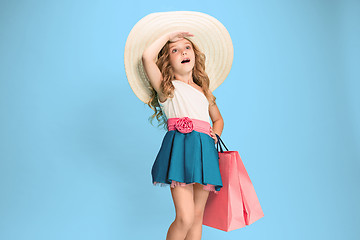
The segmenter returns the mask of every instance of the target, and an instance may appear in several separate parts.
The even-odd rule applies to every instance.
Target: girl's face
[[[182,73],[186,73],[192,70],[194,66],[195,62],[195,55],[191,42],[184,38],[182,39],[177,41],[169,44],[169,59],[170,63],[173,68],[174,72]]]

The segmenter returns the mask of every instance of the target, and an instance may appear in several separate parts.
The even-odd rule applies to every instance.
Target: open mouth
[[[190,62],[190,59],[188,58],[186,58],[180,63],[184,64],[182,63],[186,63]]]

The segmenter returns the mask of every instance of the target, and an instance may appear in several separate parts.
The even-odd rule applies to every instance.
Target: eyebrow
[[[191,47],[191,44],[190,43],[186,43],[183,45],[187,46],[185,45],[190,45]],[[175,46],[170,47],[170,49],[175,48],[173,47],[177,47],[177,45]]]

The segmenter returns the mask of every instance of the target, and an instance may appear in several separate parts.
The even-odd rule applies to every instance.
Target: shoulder
[[[216,106],[216,100],[217,98],[215,97],[210,89],[207,90],[207,95],[208,95],[210,99],[209,103],[209,107],[214,106]]]

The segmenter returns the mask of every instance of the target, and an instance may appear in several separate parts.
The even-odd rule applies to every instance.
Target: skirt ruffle
[[[204,185],[203,189],[217,193],[223,187],[219,166],[219,157],[215,145],[215,141],[212,137],[205,133],[193,130],[192,132],[186,133],[182,133],[176,130],[172,130],[166,132],[161,146],[151,170],[153,186],[171,186],[169,187],[182,186],[197,183]]]
[[[172,180],[172,181],[171,185],[164,183],[160,183],[156,182],[152,183],[156,186],[166,187],[169,186],[172,188],[175,188],[177,186],[182,186],[191,185],[195,184],[195,182],[186,184],[186,183],[175,181]],[[217,190],[216,192],[215,186],[211,184],[206,184],[208,185],[203,185],[203,188],[204,190],[214,192],[216,195],[218,192]]]

